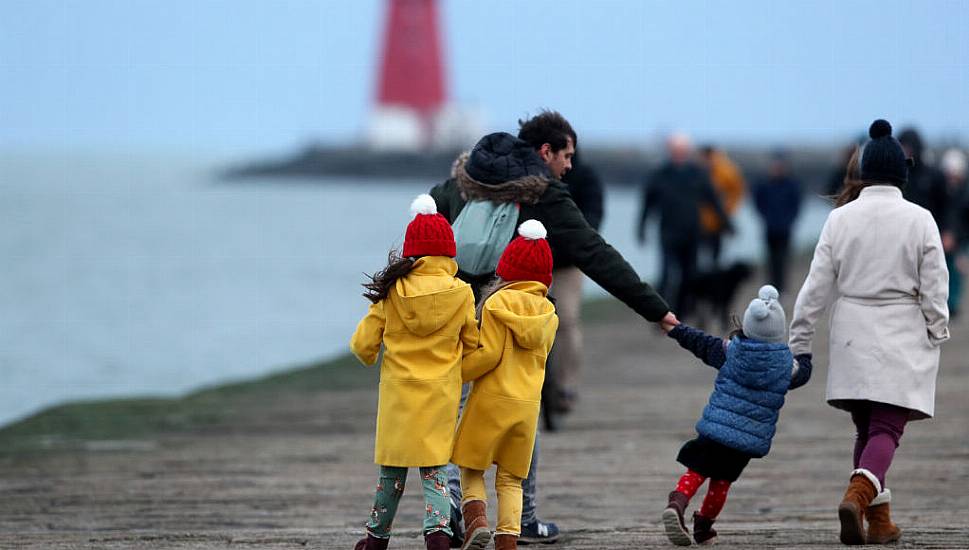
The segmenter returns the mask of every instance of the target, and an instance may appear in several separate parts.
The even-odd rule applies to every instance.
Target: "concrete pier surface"
[[[149,548],[153,549],[294,548],[350,549],[360,536],[371,505],[377,470],[372,460],[377,388],[371,373],[360,387],[336,391],[280,388],[253,399],[249,406],[234,412],[230,421],[167,433],[88,441],[70,448],[0,454],[0,548]],[[539,515],[558,524],[564,533],[558,544],[542,548],[595,549],[673,548],[663,533],[659,513],[683,468],[674,461],[678,447],[691,436],[717,374],[617,302],[598,302],[587,309],[584,383],[579,404],[559,432],[542,434]],[[839,546],[836,508],[850,474],[853,430],[849,416],[828,406],[823,399],[826,374],[826,325],[815,347],[815,374],[809,385],[788,395],[770,456],[753,462],[732,489],[717,526],[721,548],[830,548]],[[969,337],[965,320],[952,325],[953,339],[943,347],[935,419],[909,424],[887,480],[894,496],[892,512],[904,535],[897,548],[969,548]],[[390,548],[423,549],[419,533],[423,509],[418,477],[412,470],[395,525],[397,532]],[[752,284],[741,293],[736,310],[754,293]],[[690,513],[700,504],[703,488],[691,505]],[[793,297],[786,297],[788,317]]]

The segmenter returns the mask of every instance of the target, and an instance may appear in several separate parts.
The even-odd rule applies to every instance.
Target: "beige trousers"
[[[584,275],[579,268],[573,266],[553,270],[553,282],[549,292],[555,300],[556,312],[559,318],[559,325],[555,341],[554,366],[561,387],[567,390],[575,390],[579,384],[583,353],[581,321],[582,287]]]

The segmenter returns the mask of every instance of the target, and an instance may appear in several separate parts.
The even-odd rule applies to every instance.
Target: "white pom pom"
[[[411,217],[415,217],[419,214],[437,214],[437,207],[433,198],[428,194],[421,194],[412,201],[410,208]]]
[[[528,219],[519,226],[518,231],[519,235],[527,239],[534,240],[546,238],[547,234],[546,228],[544,226],[540,221],[533,219]]]
[[[750,311],[757,320],[762,320],[768,317],[769,313],[769,309],[765,301],[759,300],[754,300],[749,306]]]
[[[758,293],[758,297],[763,300],[777,300],[779,296],[777,289],[771,285],[765,285],[760,288]]]

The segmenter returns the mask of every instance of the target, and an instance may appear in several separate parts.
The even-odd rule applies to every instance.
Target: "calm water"
[[[251,377],[344,352],[349,336],[367,304],[359,295],[363,274],[382,267],[389,246],[401,244],[410,200],[434,182],[405,181],[390,183],[331,180],[328,185],[290,180],[224,184],[210,178],[211,162],[175,157],[0,154],[0,340],[0,424],[60,401],[110,396],[172,395],[205,385]],[[617,188],[608,190],[605,235],[647,279],[655,279],[657,263],[655,244],[640,250],[633,241],[632,221],[638,209],[638,192]],[[761,254],[759,224],[746,205],[737,222],[739,234],[726,248],[728,258],[758,258]],[[828,210],[817,201],[800,220],[797,242],[811,245]],[[589,283],[587,293],[602,293]]]

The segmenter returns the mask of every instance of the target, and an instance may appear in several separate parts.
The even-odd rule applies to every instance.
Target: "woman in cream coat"
[[[886,121],[876,120],[868,131],[872,139],[856,154],[855,181],[848,181],[836,207],[824,225],[806,281],[798,294],[790,330],[790,348],[794,355],[809,359],[816,322],[834,297],[830,320],[829,363],[826,398],[830,405],[850,412],[857,430],[852,478],[839,510],[842,542],[846,544],[885,543],[897,540],[901,533],[889,518],[890,493],[884,486],[886,474],[907,421],[933,417],[940,344],[949,338],[947,300],[948,276],[939,232],[930,212],[903,199],[900,187],[905,184],[909,162]],[[869,527],[866,533],[863,522],[867,511]]]

